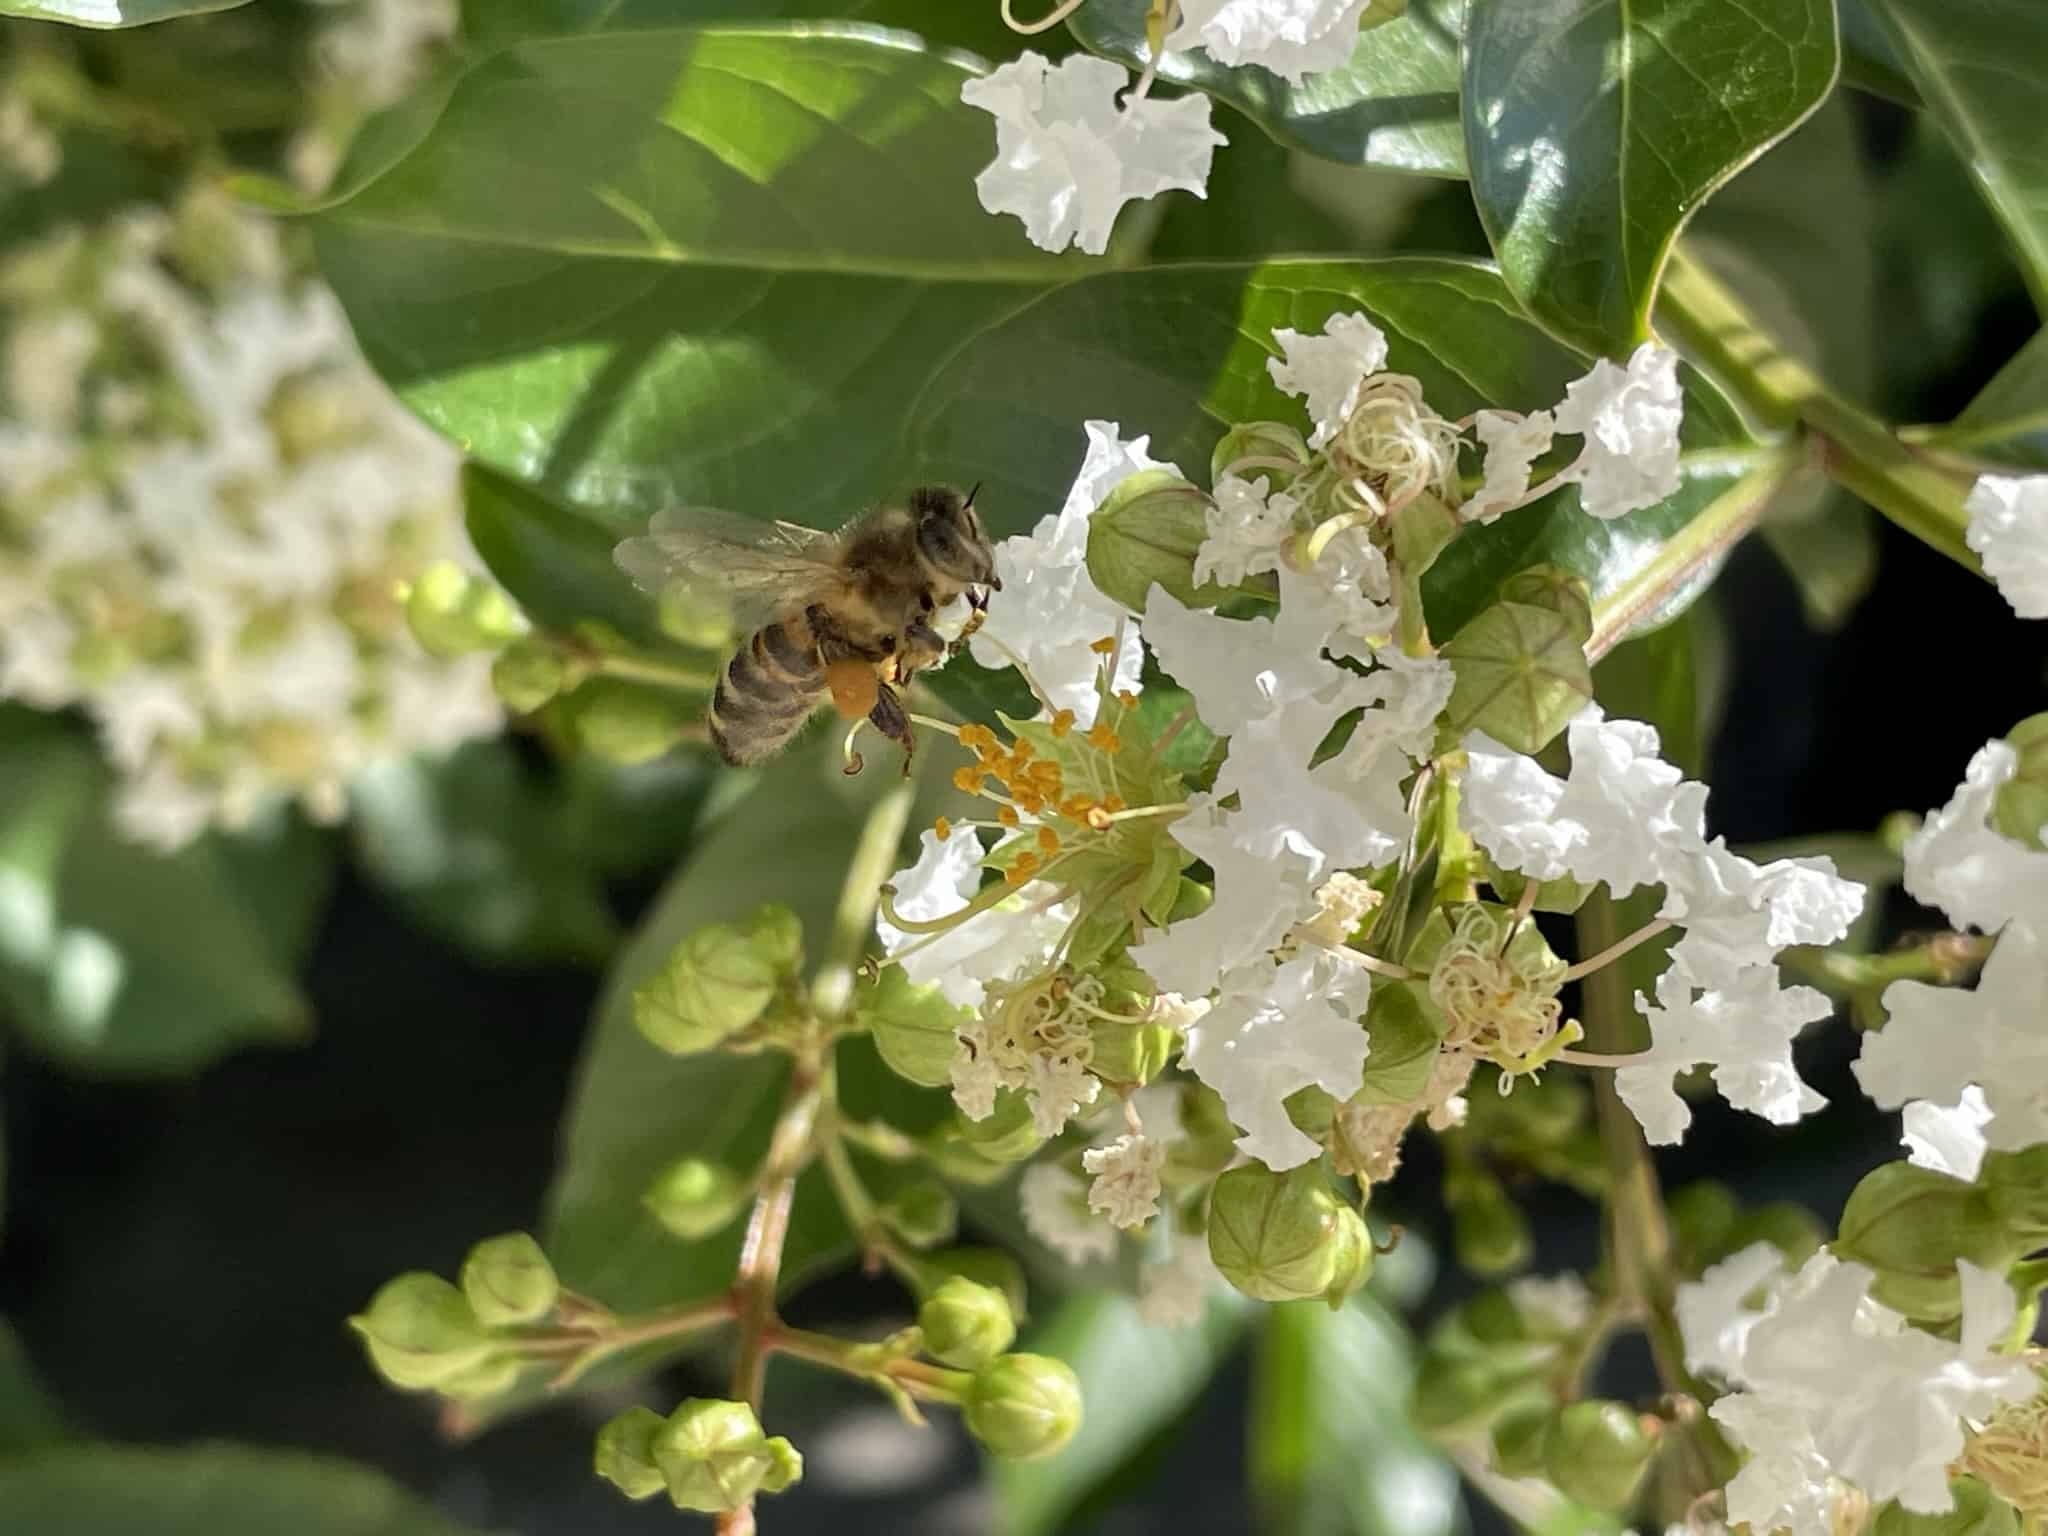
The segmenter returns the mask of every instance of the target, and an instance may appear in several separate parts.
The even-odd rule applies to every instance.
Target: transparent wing
[[[695,600],[723,605],[738,629],[759,625],[779,610],[831,595],[843,580],[831,557],[836,543],[833,534],[791,523],[762,521],[708,507],[689,506],[666,509],[652,519],[648,533],[621,542],[615,549],[616,564],[645,592],[659,597],[679,587]]]

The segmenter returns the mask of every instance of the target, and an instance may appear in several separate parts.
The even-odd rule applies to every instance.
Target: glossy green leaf
[[[464,0],[462,36],[467,44],[478,50],[527,39],[583,32],[624,32],[669,26],[684,18],[694,24],[817,20],[864,23],[910,32],[939,45],[973,50],[986,59],[1001,60],[1028,46],[1050,56],[1062,52],[1063,35],[1057,30],[1026,42],[1004,23],[998,4],[966,4],[958,0],[695,0],[685,9],[672,0]]]
[[[1066,1361],[1081,1379],[1085,1427],[1064,1450],[1040,1462],[1022,1463],[994,1460],[990,1466],[999,1536],[1053,1536],[1074,1509],[1195,1400],[1212,1379],[1240,1334],[1250,1309],[1232,1301],[1216,1300],[1199,1326],[1163,1329],[1142,1322],[1130,1298],[1100,1290],[1071,1297],[1023,1341],[1022,1347]]]
[[[2048,329],[2038,332],[1993,378],[1951,426],[1934,430],[1926,435],[1937,444],[1998,465],[2026,472],[2048,472]]]
[[[2048,74],[2048,36],[2034,0],[1867,0],[1870,7],[1888,28],[1904,67],[2008,233],[2038,304],[2048,311],[2048,137],[2042,133],[2040,81]]]
[[[1836,81],[1837,51],[1833,0],[1783,0],[1762,9],[1729,0],[1476,0],[1468,23],[1461,106],[1475,200],[1509,286],[1532,314],[1588,349],[1620,356],[1645,338],[1651,301],[1669,248],[1684,221],[1724,180],[1796,126],[1823,99]]]
[[[466,1536],[472,1528],[454,1523],[374,1471],[337,1458],[222,1444],[163,1450],[96,1444],[61,1448],[0,1464],[0,1528],[13,1532],[63,1532],[67,1536],[129,1536],[145,1530],[152,1536],[272,1536],[287,1530],[298,1536]]]
[[[1836,0],[1842,50],[1842,82],[1907,107],[1920,107],[1921,100],[1882,24],[1873,16],[1868,0]]]
[[[0,1321],[0,1464],[9,1458],[42,1451],[69,1438],[58,1409],[45,1390],[14,1331]]]
[[[1447,1536],[1461,1527],[1456,1473],[1409,1426],[1406,1397],[1413,1374],[1413,1344],[1398,1321],[1368,1292],[1335,1311],[1319,1303],[1293,1303],[1266,1308],[1255,1346],[1251,1397],[1247,1413],[1249,1466],[1258,1530],[1280,1536]]]
[[[0,0],[0,17],[59,22],[91,29],[107,29],[133,27],[187,16],[236,8],[249,0]]]
[[[1227,67],[1216,63],[1199,49],[1169,53],[1160,70],[1161,78],[1200,90],[1236,108],[1279,143],[1337,161],[1447,177],[1464,175],[1464,144],[1458,116],[1459,44],[1465,23],[1466,0],[1409,0],[1406,16],[1362,32],[1347,67],[1309,76],[1296,86],[1258,66]],[[1146,0],[1090,0],[1067,23],[1085,48],[1134,68],[1143,67]]]

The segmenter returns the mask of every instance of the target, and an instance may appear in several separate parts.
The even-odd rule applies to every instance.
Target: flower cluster
[[[312,118],[291,146],[289,158],[294,180],[311,191],[326,187],[355,128],[368,115],[394,103],[418,82],[440,50],[454,37],[459,23],[459,0],[319,0],[326,14],[313,36]]]
[[[64,232],[14,253],[4,269],[6,421],[0,423],[0,693],[44,708],[84,705],[120,775],[116,814],[131,837],[172,849],[213,823],[239,824],[272,795],[295,795],[322,820],[342,814],[348,780],[377,758],[444,748],[499,723],[485,661],[435,662],[419,654],[395,594],[403,581],[435,560],[466,558],[452,451],[404,412],[362,364],[331,294],[291,274],[272,227],[208,193],[194,193],[171,211],[138,206],[92,230]]]

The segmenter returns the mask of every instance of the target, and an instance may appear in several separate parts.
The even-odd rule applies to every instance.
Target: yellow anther
[[[1136,708],[1139,702],[1137,695],[1129,690],[1121,690],[1114,695],[1117,700],[1126,710]]]
[[[963,746],[978,753],[994,750],[997,744],[997,739],[991,729],[979,723],[970,723],[961,727],[958,738]]]
[[[934,831],[939,840],[944,841],[950,838],[952,830],[952,824],[948,818],[942,815],[935,820]]]
[[[1041,825],[1037,833],[1037,841],[1039,849],[1048,856],[1057,852],[1061,846],[1058,834],[1051,826]]]
[[[1085,819],[1095,804],[1087,795],[1076,794],[1060,802],[1057,807],[1058,814],[1071,820],[1080,821]]]
[[[1006,883],[1013,886],[1022,884],[1029,880],[1040,866],[1040,858],[1036,853],[1027,850],[1019,854],[1011,867],[1005,874]]]
[[[981,768],[965,765],[955,770],[952,780],[955,786],[963,792],[972,795],[981,793],[984,772]]]
[[[1000,824],[1006,828],[1017,828],[1020,824],[1020,817],[1018,811],[1014,806],[1004,805],[997,811],[997,818]]]
[[[1114,754],[1121,749],[1121,740],[1113,729],[1103,722],[1099,722],[1090,729],[1085,738],[1090,746],[1105,754]]]
[[[1013,754],[1014,760],[1020,764],[1027,762],[1034,756],[1035,750],[1028,738],[1020,738],[1014,743]]]
[[[1076,722],[1075,711],[1063,707],[1054,713],[1050,722],[1050,732],[1055,739],[1063,739],[1072,729]]]
[[[1096,654],[1107,656],[1114,652],[1116,648],[1116,640],[1114,636],[1105,636],[1091,643],[1090,648]]]
[[[1112,814],[1120,813],[1127,808],[1127,803],[1120,794],[1112,793],[1102,801],[1103,809]]]

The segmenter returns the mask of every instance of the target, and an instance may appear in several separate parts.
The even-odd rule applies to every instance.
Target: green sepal
[[[917,1319],[924,1336],[926,1352],[935,1360],[958,1369],[979,1370],[1007,1350],[1016,1336],[1015,1318],[1002,1290],[955,1275],[939,1284],[922,1300]]]
[[[1134,613],[1143,614],[1152,586],[1159,585],[1188,607],[1214,607],[1234,590],[1210,582],[1197,585],[1192,574],[1196,555],[1208,536],[1207,512],[1214,504],[1209,496],[1168,468],[1142,470],[1120,482],[1089,518],[1086,557],[1089,576],[1101,592]]]
[[[1314,456],[1301,433],[1291,426],[1269,420],[1239,423],[1226,431],[1211,452],[1211,485],[1232,474],[1251,483],[1264,478],[1273,492],[1286,491],[1308,468]],[[1293,469],[1282,468],[1270,462],[1244,463],[1248,459],[1292,461]]]
[[[1409,1103],[1424,1093],[1435,1064],[1447,1024],[1429,997],[1426,982],[1380,982],[1373,988],[1364,1022],[1370,1045],[1359,1089],[1349,1103],[1389,1107]]]
[[[1949,1478],[1949,1488],[1955,1507],[1943,1514],[1924,1514],[1908,1511],[1894,1502],[1881,1507],[1870,1529],[1870,1536],[2019,1536],[2023,1528],[2020,1514],[1983,1483],[1972,1477],[1956,1475]]]
[[[1593,697],[1593,681],[1582,640],[1569,617],[1550,608],[1503,600],[1482,611],[1442,647],[1442,655],[1452,664],[1456,679],[1444,719],[1459,735],[1476,728],[1516,751],[1533,754],[1545,747]]]
[[[1991,825],[2001,835],[2039,852],[2048,847],[2043,835],[2048,833],[2048,712],[2029,717],[2007,733],[2006,740],[2016,751],[2019,759],[2013,778],[1998,788],[1993,801]]]
[[[786,1439],[765,1437],[753,1409],[743,1402],[693,1399],[684,1401],[651,1437],[652,1456],[664,1476],[672,1502],[678,1508],[716,1514],[743,1508],[759,1492],[777,1492],[800,1477],[802,1462]]]
[[[662,968],[638,987],[633,996],[634,1024],[649,1041],[669,1054],[681,1055],[710,1050],[759,1021],[782,988],[793,980],[801,961],[801,927],[793,911],[769,903],[743,923],[714,925],[697,931],[677,945]]]
[[[859,988],[852,1002],[852,1017],[856,1026],[868,1029],[884,1062],[899,1076],[923,1087],[942,1087],[950,1083],[950,1070],[956,1051],[958,1029],[973,1019],[972,1011],[949,1003],[937,986],[920,986],[911,982],[899,966],[884,966],[875,985]]]
[[[1501,1415],[1492,1426],[1490,1440],[1492,1466],[1503,1475],[1514,1478],[1538,1477],[1545,1473],[1548,1441],[1558,1418],[1556,1407],[1548,1403],[1533,1401],[1518,1405]]]
[[[1592,636],[1593,620],[1589,586],[1583,578],[1559,565],[1541,564],[1526,568],[1502,583],[1498,594],[1501,601],[1549,609],[1563,617],[1582,646]]]
[[[1551,1482],[1563,1493],[1596,1510],[1618,1514],[1632,1504],[1656,1448],[1656,1440],[1645,1429],[1639,1416],[1621,1403],[1588,1399],[1565,1405],[1546,1439],[1546,1466]]]
[[[1906,1162],[1892,1162],[1874,1170],[1858,1183],[1844,1207],[1832,1251],[1839,1257],[1861,1263],[1877,1272],[1871,1295],[1916,1322],[1943,1324],[1959,1318],[1961,1303],[1956,1264],[1961,1258],[2002,1274],[2028,1247],[2005,1228],[1990,1191]]]

